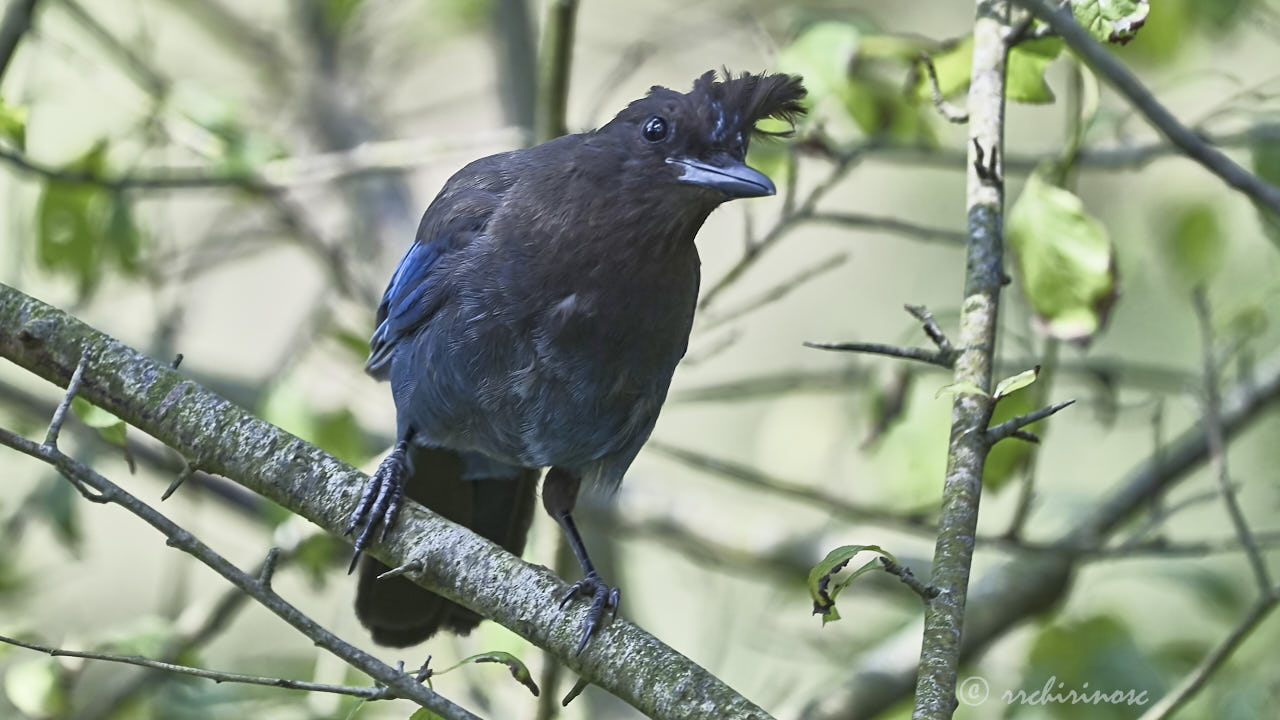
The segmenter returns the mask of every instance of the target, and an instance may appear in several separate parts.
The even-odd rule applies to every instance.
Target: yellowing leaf
[[[1023,292],[1035,313],[1038,329],[1051,337],[1086,345],[1101,330],[1116,296],[1116,275],[1114,249],[1104,227],[1086,212],[1080,199],[1069,191],[1050,185],[1038,173],[1031,176],[1009,214],[1006,233],[1018,262]]]
[[[1040,366],[1038,366],[1001,380],[997,385],[993,395],[996,400],[1013,393],[1030,385],[1037,379],[1040,371]]]

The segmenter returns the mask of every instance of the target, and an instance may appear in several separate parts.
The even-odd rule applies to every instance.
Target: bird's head
[[[626,145],[629,154],[656,182],[694,191],[716,204],[730,199],[771,195],[776,191],[771,179],[745,164],[745,157],[752,135],[786,136],[792,131],[771,132],[758,129],[756,123],[767,118],[777,118],[791,123],[805,111],[800,101],[806,93],[799,77],[782,74],[743,74],[736,77],[726,71],[719,80],[713,70],[696,79],[690,92],[682,93],[655,85],[647,96],[631,103],[598,132]]]

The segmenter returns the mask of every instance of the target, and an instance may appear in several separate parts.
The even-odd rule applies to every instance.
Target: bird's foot
[[[618,588],[609,586],[593,571],[572,585],[559,604],[562,609],[577,596],[589,597],[592,601],[583,625],[583,633],[576,652],[581,653],[594,633],[598,630],[607,611],[611,622],[616,616],[620,601],[620,592]]]
[[[348,572],[353,571],[361,554],[371,541],[375,532],[380,530],[380,537],[384,537],[394,521],[402,501],[405,476],[409,470],[406,443],[400,442],[382,462],[367,484],[343,534],[349,535],[359,527],[363,526],[354,543],[354,553]]]

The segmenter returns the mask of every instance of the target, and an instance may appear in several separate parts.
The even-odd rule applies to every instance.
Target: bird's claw
[[[382,462],[365,487],[343,535],[350,535],[357,527],[364,526],[354,542],[354,551],[348,573],[353,571],[361,554],[371,541],[376,530],[380,532],[379,538],[385,538],[397,515],[403,494],[404,477],[408,470],[406,447],[402,441]]]
[[[615,620],[620,602],[620,590],[605,583],[596,572],[591,572],[574,584],[562,598],[560,604],[561,610],[577,596],[590,597],[591,602],[586,619],[583,624],[583,633],[576,652],[581,653],[594,633],[598,630],[607,610],[610,622]]]

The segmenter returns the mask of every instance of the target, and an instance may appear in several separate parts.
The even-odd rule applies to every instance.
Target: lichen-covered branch
[[[1077,23],[1070,10],[1048,0],[1013,0],[1044,22],[1085,62],[1131,103],[1140,113],[1184,155],[1197,162],[1231,186],[1274,212],[1280,213],[1280,188],[1269,184],[1242,167],[1218,149],[1209,144],[1200,134],[1184,125],[1110,52]]]
[[[86,347],[90,358],[79,394],[178,451],[203,472],[222,475],[282,505],[332,533],[340,533],[367,477],[361,472],[204,389],[164,364],[157,362],[56,309],[0,283],[0,355],[55,384],[66,384]],[[575,653],[584,606],[572,606],[562,612],[555,601],[568,587],[543,568],[533,567],[473,533],[413,503],[402,510],[395,528],[370,553],[394,568],[416,559],[420,565],[405,576],[503,625],[551,653],[584,678],[623,699],[651,717],[678,719],[765,719],[771,717],[713,675],[621,617],[608,626],[582,654]]]
[[[48,463],[55,468],[86,498],[95,503],[114,503],[126,509],[165,535],[167,544],[193,556],[324,648],[393,690],[399,696],[406,697],[450,720],[480,720],[477,716],[436,693],[400,670],[391,667],[337,637],[277,594],[269,587],[268,578],[256,579],[238,568],[170,519],[91,469],[63,454],[51,440],[39,445],[0,427],[0,444]],[[168,671],[213,677],[213,672],[167,664]],[[49,649],[4,638],[4,642],[58,654]],[[369,696],[390,697],[389,693],[381,688],[372,688]],[[68,389],[67,398],[77,394],[74,379]],[[288,681],[276,679],[273,683],[284,687]],[[146,665],[142,658],[133,658],[135,664]],[[240,676],[235,682],[248,682],[248,676]],[[78,376],[85,367],[83,363],[74,372]],[[318,689],[314,686],[295,689]]]
[[[1069,592],[1075,568],[1099,549],[1132,518],[1204,464],[1210,457],[1207,435],[1202,427],[1193,426],[1111,485],[1117,489],[1082,516],[1071,530],[1039,552],[1029,552],[995,567],[974,585],[960,649],[961,661],[975,657],[997,639],[1020,624],[1055,608]],[[829,688],[802,713],[803,720],[843,720],[873,717],[904,699],[915,686],[917,666],[901,646],[917,642],[914,628],[865,653],[865,659],[840,686]],[[1225,439],[1229,442],[1254,424],[1268,409],[1280,405],[1280,353],[1259,363],[1252,377],[1244,379],[1224,395],[1220,418]]]
[[[954,378],[957,387],[980,387],[986,394],[959,392],[954,403],[941,517],[930,584],[940,592],[927,602],[914,717],[941,720],[950,718],[956,705],[955,690],[983,471],[990,444],[985,435],[994,403],[989,395],[992,385],[999,296],[1003,281],[1003,189],[1002,168],[1005,91],[1006,32],[1009,10],[1007,1],[977,0],[971,80],[968,101],[970,148],[967,176],[968,255]]]

